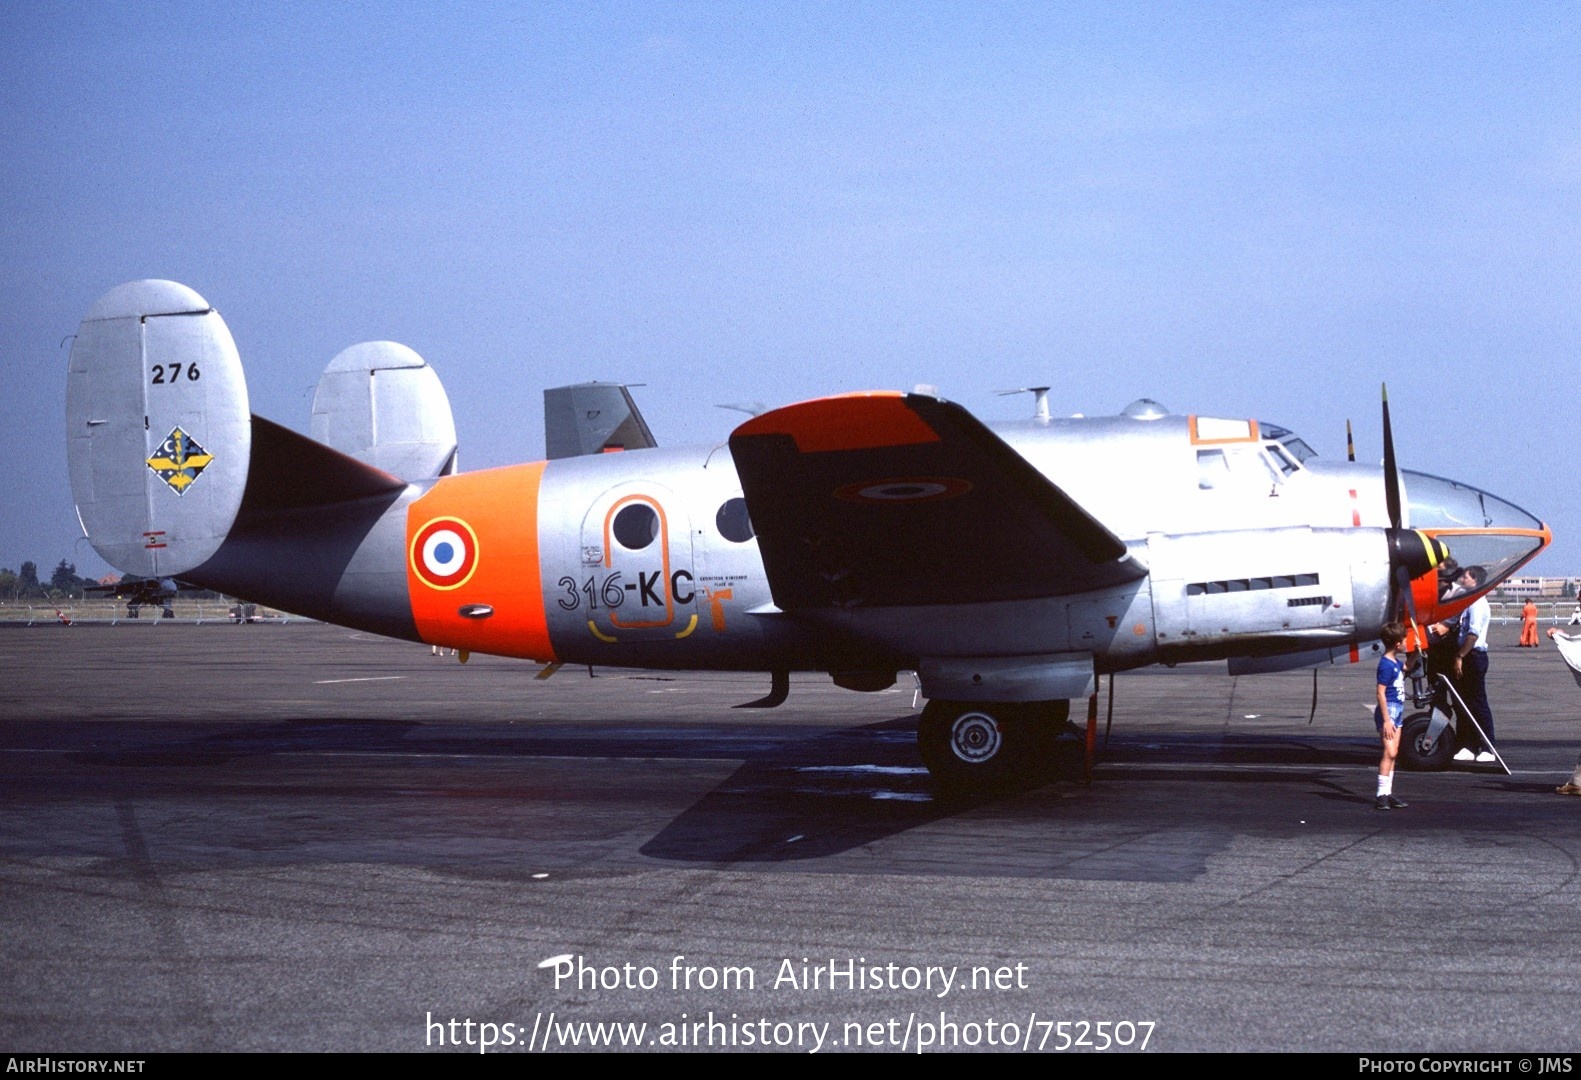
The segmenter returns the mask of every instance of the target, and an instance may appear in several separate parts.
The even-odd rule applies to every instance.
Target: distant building
[[[1581,579],[1570,577],[1517,576],[1507,580],[1497,591],[1507,597],[1543,599],[1557,599],[1575,596]]]

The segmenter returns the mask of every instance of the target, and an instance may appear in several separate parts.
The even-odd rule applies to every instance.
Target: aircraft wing
[[[968,603],[1072,594],[1141,578],[1147,568],[1127,555],[1126,545],[963,407],[931,397],[888,392],[824,398],[780,408],[741,424],[729,442],[776,605],[783,609]]]

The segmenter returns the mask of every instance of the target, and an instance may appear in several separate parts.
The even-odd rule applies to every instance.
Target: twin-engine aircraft
[[[237,349],[222,317],[189,287],[150,279],[114,288],[90,309],[71,348],[67,409],[70,478],[83,529],[103,558],[126,573],[183,580],[295,613],[398,638],[549,663],[772,672],[768,706],[784,699],[790,671],[824,671],[849,690],[879,691],[910,669],[927,700],[917,736],[924,763],[946,785],[994,784],[1015,773],[1063,726],[1069,701],[1094,694],[1098,675],[1159,663],[1226,660],[1232,674],[1284,670],[1356,658],[1390,617],[1445,620],[1518,570],[1551,540],[1547,526],[1513,504],[1458,482],[1396,468],[1385,406],[1385,468],[1319,460],[1297,435],[1265,422],[1173,415],[1144,399],[1117,416],[982,423],[960,406],[924,393],[866,392],[805,401],[753,416],[717,446],[658,448],[621,387],[563,387],[546,397],[551,461],[460,473],[454,423],[440,380],[416,352],[388,341],[352,346],[332,360],[316,388],[309,438],[251,413]],[[1456,592],[1465,567],[1482,568],[1477,591]]]
[[[161,618],[174,618],[173,604],[180,592],[180,583],[170,578],[158,579],[148,579],[129,577],[109,585],[90,585],[85,588],[85,594],[97,594],[125,602],[127,606],[127,618],[139,619],[142,606],[158,606]]]

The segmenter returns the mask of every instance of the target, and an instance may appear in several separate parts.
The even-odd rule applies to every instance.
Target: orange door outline
[[[643,503],[655,511],[659,522],[658,542],[662,552],[662,582],[665,610],[664,619],[627,622],[620,620],[617,607],[609,609],[609,618],[612,625],[620,629],[642,629],[667,627],[675,621],[671,581],[668,523],[664,509],[657,499],[645,494],[633,494],[618,499],[606,513],[603,530],[604,564],[606,569],[613,568],[613,540],[612,525],[615,515],[626,506],[635,503]]]

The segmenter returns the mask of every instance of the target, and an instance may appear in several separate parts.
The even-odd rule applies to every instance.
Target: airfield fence
[[[101,599],[48,601],[0,601],[0,624],[46,625],[65,622],[89,624],[135,625],[172,621],[194,624],[234,622],[230,611],[235,602],[221,599],[195,600],[177,598],[172,604],[173,620],[162,620],[162,608],[156,604],[143,604],[138,619],[128,617],[126,602]],[[1577,607],[1575,599],[1538,602],[1539,626],[1566,625]],[[1519,623],[1524,600],[1492,600],[1490,604],[1492,617],[1498,624]],[[309,623],[313,620],[257,605],[253,622],[274,623]]]
[[[1557,625],[1565,625],[1577,609],[1578,602],[1574,599],[1565,599],[1550,601],[1536,601],[1539,626]],[[1525,600],[1490,600],[1490,612],[1493,619],[1500,622],[1519,622]]]

